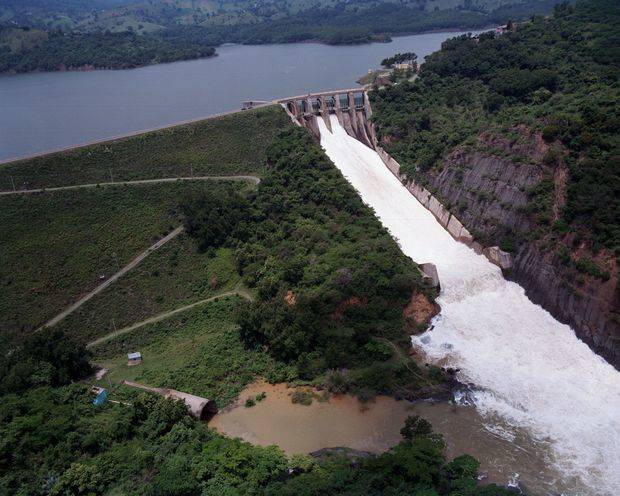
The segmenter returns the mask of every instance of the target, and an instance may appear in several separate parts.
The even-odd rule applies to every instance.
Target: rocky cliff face
[[[559,320],[572,326],[580,338],[616,366],[620,368],[620,331],[618,305],[616,257],[605,249],[594,253],[591,247],[557,220],[565,199],[566,175],[561,152],[549,159],[550,146],[537,134],[522,126],[511,130],[511,139],[482,135],[475,146],[455,149],[445,160],[440,170],[426,174],[427,187],[454,214],[482,245],[495,245],[512,252],[514,259],[512,269],[505,274],[522,285],[531,299],[548,310]]]

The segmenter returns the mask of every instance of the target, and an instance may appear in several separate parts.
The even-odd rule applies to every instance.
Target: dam
[[[557,484],[565,495],[617,495],[620,484],[620,374],[579,339],[570,327],[557,321],[545,310],[528,299],[523,288],[502,276],[502,260],[473,247],[464,231],[446,230],[451,218],[442,218],[423,205],[400,181],[389,167],[389,157],[379,155],[372,145],[372,132],[366,119],[371,111],[365,93],[363,99],[352,100],[346,91],[346,107],[341,106],[345,99],[338,92],[306,98],[281,102],[295,122],[306,127],[319,139],[326,153],[398,242],[404,253],[419,263],[431,262],[436,265],[442,289],[438,301],[442,309],[428,332],[412,338],[413,347],[434,363],[458,368],[461,381],[475,385],[468,398],[486,420],[489,429],[496,429],[509,438],[509,427],[526,430],[535,444],[549,448],[548,464],[563,476]]]

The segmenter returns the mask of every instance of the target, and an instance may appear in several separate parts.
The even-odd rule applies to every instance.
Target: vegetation
[[[0,72],[22,72],[68,70],[85,68],[124,69],[153,64],[215,56],[215,49],[211,46],[203,44],[203,39],[185,30],[179,32],[175,31],[138,35],[131,31],[116,33],[65,33],[59,30],[46,32],[39,42],[27,49],[23,45],[17,50],[0,49]],[[24,36],[12,27],[9,33],[0,33],[0,37],[9,37]]]
[[[199,240],[199,247],[204,250],[218,248],[225,244],[232,239],[243,239],[249,227],[247,225],[250,220],[250,204],[241,194],[224,191],[218,191],[207,195],[200,194],[186,200],[182,207],[185,220],[185,227],[188,234]]]
[[[241,230],[230,229],[227,244],[235,244],[238,268],[246,285],[256,290],[257,300],[242,311],[239,318],[242,339],[251,347],[265,346],[275,358],[294,366],[303,379],[315,379],[329,369],[342,368],[352,369],[346,384],[361,395],[391,393],[432,383],[411,360],[396,356],[389,342],[405,351],[408,347],[408,337],[403,330],[402,312],[414,291],[423,291],[420,274],[415,264],[403,255],[395,242],[338,171],[303,129],[286,130],[267,150],[268,168],[258,189],[250,198],[251,210],[245,202],[238,204],[236,215],[231,212],[235,205],[229,203],[224,217],[249,219]],[[189,226],[211,214],[210,200],[185,209]],[[194,234],[202,247],[219,246],[221,237],[195,230]]]
[[[213,182],[209,181],[93,188],[1,197],[0,223],[6,238],[0,249],[4,263],[0,273],[0,350],[9,347],[12,340],[37,327],[101,282],[101,276],[108,277],[181,223],[179,202],[197,191],[223,191],[225,198],[242,189],[244,183]],[[59,186],[110,181],[197,175],[260,174],[264,166],[266,145],[278,131],[292,125],[280,108],[272,107],[177,127],[34,159],[10,163],[0,167],[0,180],[9,190],[13,181],[19,188]],[[133,270],[59,324],[66,333],[84,342],[147,318],[231,289],[239,282],[231,249],[225,248],[200,252],[182,235],[150,255]]]
[[[189,2],[177,0],[111,2],[100,11],[94,2],[89,10],[85,2],[77,0],[56,4],[47,0],[31,0],[24,2],[8,0],[8,5],[0,7],[0,22],[14,22],[0,33],[0,71],[58,70],[88,66],[99,68],[125,68],[154,63],[213,56],[213,46],[231,42],[248,44],[283,43],[315,40],[331,44],[354,44],[375,41],[390,41],[390,34],[407,33],[443,29],[476,29],[549,11],[556,0],[436,0],[430,1],[412,0],[396,3],[383,0],[358,0],[342,3],[330,0],[274,1],[257,3],[246,0],[227,2],[220,0]],[[29,43],[19,43],[26,37]]]
[[[383,59],[381,62],[382,67],[390,68],[397,64],[410,61],[415,63],[417,59],[417,55],[412,52],[406,52],[402,53],[398,53],[391,57]]]
[[[236,271],[233,253],[230,249],[224,248],[207,252],[199,252],[190,238],[185,235],[181,235],[151,254],[136,267],[63,320],[57,326],[64,330],[66,334],[82,342],[86,342],[152,317],[231,290],[241,281]]]
[[[35,387],[48,386],[56,387],[68,384],[89,374],[92,370],[89,361],[90,355],[84,348],[66,337],[61,331],[47,329],[41,332],[28,335],[18,347],[12,349],[7,353],[5,349],[0,356],[0,395],[12,393],[19,393]]]
[[[565,206],[556,225],[568,227],[595,247],[606,247],[619,253],[620,233],[617,220],[620,216],[620,145],[618,130],[620,116],[618,83],[620,55],[617,48],[620,14],[617,3],[610,0],[591,0],[557,6],[551,18],[534,17],[531,22],[519,25],[517,30],[500,36],[488,32],[476,38],[466,35],[445,42],[441,51],[428,57],[416,81],[372,93],[373,114],[380,139],[389,138],[386,147],[403,166],[403,172],[424,182],[426,176],[437,172],[444,165],[443,158],[457,146],[476,147],[479,134],[511,137],[511,130],[522,124],[539,133],[552,146],[542,162],[548,167],[556,167],[561,157],[569,172]],[[528,211],[543,228],[549,223],[554,186],[551,177],[547,177],[529,193],[533,201]]]
[[[466,455],[447,462],[442,453],[444,444],[435,436],[420,435],[404,441],[391,451],[373,459],[362,459],[353,465],[344,457],[315,460],[302,456],[288,458],[276,447],[255,447],[241,441],[222,437],[188,416],[182,403],[142,394],[126,404],[107,404],[98,408],[91,405],[92,396],[83,385],[73,385],[60,388],[38,388],[21,395],[4,396],[0,419],[0,493],[24,496],[81,494],[168,495],[316,495],[323,494],[338,495],[423,494],[442,496],[508,496],[516,493],[496,486],[478,487],[476,483],[477,462]]]
[[[178,200],[194,191],[226,187],[224,183],[199,182],[140,186],[104,187],[26,195],[7,196],[1,198],[0,223],[4,236],[0,251],[3,264],[0,273],[0,325],[2,332],[27,331],[37,327],[53,316],[116,272],[159,239],[181,224]]]
[[[78,184],[185,176],[214,175],[261,174],[267,145],[282,128],[293,126],[286,115],[279,107],[272,106],[238,114],[205,120],[190,124],[172,127],[131,137],[12,163],[0,165],[0,189],[11,191],[13,182],[18,189],[41,188]]]
[[[115,385],[127,379],[157,387],[168,387],[215,400],[219,408],[223,408],[235,399],[242,389],[259,376],[264,377],[273,382],[289,381],[296,378],[295,370],[274,360],[264,350],[246,349],[239,338],[239,329],[235,322],[235,316],[247,302],[237,297],[230,297],[205,304],[165,320],[142,327],[92,348],[93,361],[109,369],[108,375],[100,382],[102,386],[108,387],[108,378]],[[139,350],[144,358],[140,366],[127,366],[127,351]]]

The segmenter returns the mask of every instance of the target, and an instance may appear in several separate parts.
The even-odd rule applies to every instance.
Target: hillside
[[[553,17],[520,24],[515,31],[498,37],[491,33],[475,38],[464,36],[445,42],[441,51],[428,57],[416,81],[373,92],[373,116],[381,143],[401,164],[403,174],[427,187],[449,207],[484,246],[497,245],[515,257],[510,275],[526,289],[530,297],[573,327],[581,338],[616,365],[620,364],[620,324],[618,304],[618,256],[620,248],[620,146],[618,101],[620,9],[616,1],[595,0],[556,7]]]
[[[38,495],[95,494],[155,495],[226,494],[319,494],[376,495],[405,490],[444,495],[509,496],[512,491],[494,486],[477,487],[478,462],[467,455],[447,461],[444,442],[424,420],[410,416],[396,450],[352,464],[344,454],[323,460],[300,456],[287,457],[275,446],[264,448],[221,436],[188,415],[183,403],[133,392],[119,382],[126,378],[152,386],[171,387],[214,399],[221,408],[231,403],[245,385],[260,376],[273,382],[294,381],[341,393],[350,391],[367,400],[378,394],[428,394],[441,389],[447,376],[437,367],[420,367],[405,352],[410,346],[403,309],[412,307],[412,295],[433,300],[433,291],[422,286],[416,264],[407,257],[348,183],[304,130],[294,128],[280,107],[270,107],[1,166],[2,173],[19,176],[19,187],[76,185],[105,180],[111,168],[121,179],[176,177],[191,167],[198,173],[259,174],[262,182],[197,181],[103,185],[0,196],[3,229],[11,238],[0,246],[3,252],[0,357],[0,493]],[[180,221],[187,231],[155,251],[78,310],[51,328],[33,332],[32,328],[104,278]],[[111,369],[102,382],[114,401],[95,408],[91,391],[82,383],[69,384],[92,373],[90,359]],[[140,349],[146,361],[138,367],[128,367],[127,352]],[[83,346],[96,337],[91,353]]]
[[[556,0],[448,0],[395,2],[379,0],[341,3],[328,0],[278,1],[257,4],[248,1],[228,2],[208,0],[190,2],[179,0],[153,0],[146,2],[108,2],[101,0],[93,4],[77,0],[58,3],[42,0],[25,2],[10,1],[0,7],[0,72],[19,72],[103,68],[130,68],[150,64],[212,56],[215,52],[213,47],[226,43],[254,44],[295,42],[313,40],[331,44],[352,44],[391,40],[389,35],[445,29],[477,29],[505,22],[509,19],[524,19],[535,13],[547,13]]]
[[[0,165],[0,189],[4,192],[42,188],[92,185],[86,188],[0,196],[0,224],[5,235],[0,251],[5,264],[0,274],[0,328],[3,338],[31,332],[130,262],[135,256],[183,223],[179,200],[198,193],[245,191],[255,186],[252,181],[199,181],[175,182],[175,177],[241,176],[262,175],[267,144],[289,123],[285,115],[273,107],[229,117],[217,118],[119,140],[6,164]],[[61,323],[69,333],[83,342],[107,332],[112,324],[122,326],[232,288],[238,280],[230,250],[221,250],[216,253],[201,253],[184,234],[151,255],[138,267]],[[131,183],[124,185],[119,182],[172,178],[173,182],[148,184]],[[207,279],[218,276],[217,284],[210,286]]]

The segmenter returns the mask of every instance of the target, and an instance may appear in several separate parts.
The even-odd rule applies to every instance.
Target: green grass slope
[[[220,408],[232,402],[244,387],[258,376],[266,377],[273,381],[285,381],[295,376],[294,370],[271,358],[265,351],[245,348],[239,338],[239,329],[235,322],[235,314],[248,302],[235,296],[210,303],[164,321],[146,326],[97,346],[93,349],[94,361],[111,370],[101,382],[102,386],[108,386],[108,377],[114,385],[126,379],[158,387],[168,387],[215,400]],[[127,367],[127,350],[142,352],[143,361],[139,366]]]
[[[0,257],[3,261],[0,271],[0,329],[4,332],[8,330],[27,330],[37,327],[102,282],[100,276],[109,277],[166,234],[182,223],[176,206],[180,199],[192,193],[211,188],[240,188],[242,184],[228,185],[222,183],[189,183],[140,186],[104,187],[80,190],[5,197],[0,197],[0,228],[4,234],[0,247]]]
[[[281,129],[292,126],[287,116],[279,107],[271,106],[231,115],[168,128],[131,137],[31,159],[0,165],[0,190],[12,190],[12,180],[18,189],[40,188],[89,183],[116,181],[172,177],[198,175],[262,174],[266,146]]]
[[[222,248],[214,252],[199,252],[192,241],[185,235],[181,235],[153,253],[139,265],[115,283],[96,296],[58,325],[67,334],[82,342],[86,342],[157,315],[232,290],[239,282],[232,251],[228,248]]]

